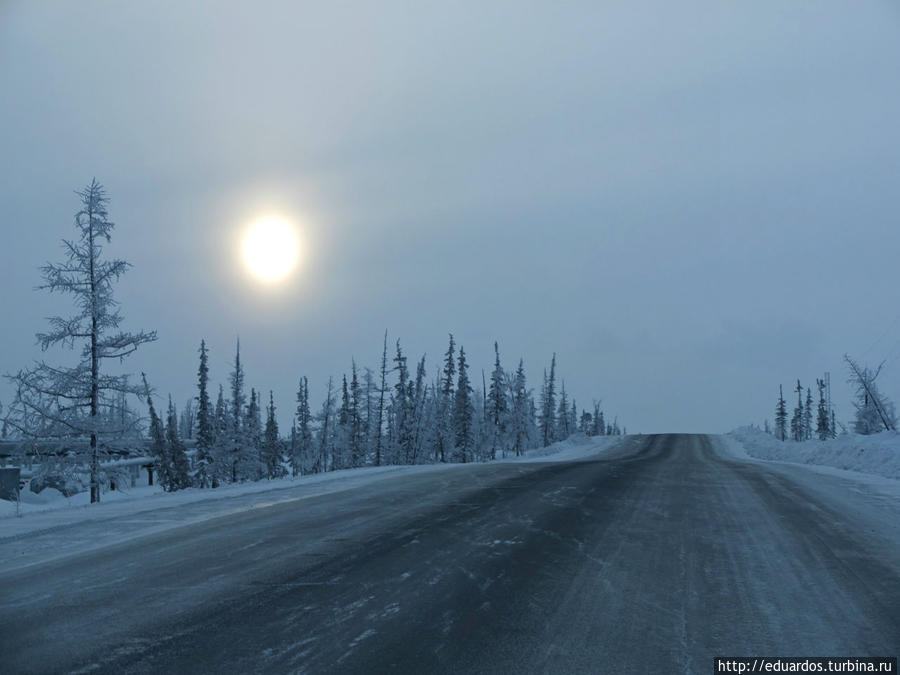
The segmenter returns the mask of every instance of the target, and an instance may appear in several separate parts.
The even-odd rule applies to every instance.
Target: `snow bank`
[[[517,457],[508,457],[496,461],[519,462],[547,462],[574,461],[594,457],[610,450],[621,443],[625,437],[621,436],[600,436],[590,437],[580,432],[574,434],[564,441],[557,442],[547,447],[529,450],[525,456]]]
[[[754,427],[742,427],[726,435],[739,443],[751,458],[831,467],[895,479],[900,479],[900,432],[888,432],[867,436],[847,434],[825,441],[814,440],[798,442],[782,441]]]

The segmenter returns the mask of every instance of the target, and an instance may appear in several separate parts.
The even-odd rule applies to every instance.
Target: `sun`
[[[299,255],[299,243],[296,231],[290,224],[279,218],[264,218],[253,223],[246,232],[243,239],[243,255],[245,264],[249,272],[259,280],[269,283],[284,280],[295,268]]]

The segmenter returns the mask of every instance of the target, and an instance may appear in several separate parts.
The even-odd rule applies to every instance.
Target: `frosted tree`
[[[798,378],[796,389],[795,390],[798,396],[797,404],[794,409],[790,424],[791,432],[791,436],[794,441],[799,441],[803,440],[803,424],[802,420],[803,416],[802,387]]]
[[[787,431],[787,417],[786,404],[783,395],[783,389],[781,385],[779,387],[779,397],[776,405],[775,418],[775,427],[776,437],[782,441],[786,441]]]
[[[202,488],[209,487],[212,483],[212,466],[213,462],[212,449],[215,440],[214,415],[208,390],[209,375],[208,362],[208,350],[205,344],[205,340],[201,340],[200,352],[200,362],[198,372],[197,420],[195,470],[195,484]]]
[[[103,186],[94,179],[88,187],[76,192],[82,204],[74,219],[78,238],[62,242],[66,257],[63,263],[49,263],[42,268],[44,282],[39,288],[72,296],[78,311],[73,316],[50,318],[50,331],[36,335],[43,352],[57,345],[79,350],[79,359],[75,366],[53,366],[41,362],[10,377],[16,388],[16,396],[6,419],[22,434],[30,438],[87,439],[89,444],[90,499],[92,503],[101,501],[101,449],[104,439],[121,435],[123,430],[104,420],[104,412],[114,405],[115,398],[119,393],[141,394],[140,386],[131,384],[127,376],[104,374],[102,364],[111,359],[120,360],[132,354],[140,345],[156,340],[156,332],[129,333],[119,330],[122,317],[113,294],[114,285],[131,265],[123,260],[104,258],[104,243],[110,242],[114,225],[109,219],[107,209],[108,200]]]
[[[591,413],[583,409],[582,414],[580,419],[579,430],[589,436],[592,435],[593,429],[593,417]]]
[[[452,435],[452,413],[454,397],[455,355],[455,345],[454,338],[451,332],[449,336],[449,343],[444,359],[444,366],[439,389],[439,397],[436,407],[435,461],[445,462],[449,449],[453,446]]]
[[[817,379],[817,386],[819,394],[819,399],[817,409],[817,421],[816,432],[819,440],[827,440],[831,435],[828,412],[825,393],[826,387],[825,383],[822,379]]]
[[[180,437],[184,440],[192,440],[196,423],[196,411],[194,406],[195,402],[193,398],[187,398],[178,419],[178,432]]]
[[[318,456],[316,460],[315,472],[324,472],[329,470],[329,457],[331,456],[334,445],[334,427],[335,403],[333,379],[329,376],[326,398],[323,404],[322,409],[318,417],[319,423]]]
[[[270,390],[270,399],[266,411],[266,420],[261,449],[261,454],[267,477],[271,479],[281,477],[283,473],[282,460],[282,445],[279,436],[279,430],[275,414],[276,409],[272,392]]]
[[[803,413],[803,436],[804,440],[810,440],[812,437],[813,401],[810,388],[808,386],[807,390]]]
[[[229,382],[231,390],[229,423],[226,442],[230,445],[228,452],[230,463],[231,481],[236,482],[241,478],[246,478],[249,450],[246,435],[246,421],[245,414],[246,396],[244,392],[244,371],[240,356],[240,343],[238,339],[236,346],[234,366],[229,376]]]
[[[414,434],[414,413],[412,409],[414,402],[414,393],[410,391],[410,384],[406,357],[403,355],[399,339],[396,343],[395,365],[394,369],[398,375],[393,401],[395,434],[394,439],[395,448],[393,454],[397,463],[409,464],[413,454]]]
[[[380,372],[380,382],[378,405],[378,411],[376,423],[374,431],[375,437],[375,465],[380,466],[382,462],[382,446],[384,414],[384,399],[386,391],[387,365],[387,331],[385,331],[383,346],[383,351]]]
[[[883,363],[873,370],[862,366],[845,354],[845,360],[849,367],[851,376],[849,382],[856,388],[856,399],[853,404],[856,409],[856,417],[854,429],[858,434],[872,434],[880,431],[896,429],[896,417],[893,403],[880,393],[876,380],[883,367]]]
[[[363,430],[364,426],[361,411],[363,393],[359,383],[356,363],[353,359],[352,364],[350,390],[350,436],[349,445],[350,463],[352,467],[358,467],[363,465],[365,457],[364,435]]]
[[[505,381],[505,374],[500,362],[499,347],[496,340],[494,344],[495,352],[495,359],[494,368],[491,374],[491,382],[487,400],[491,445],[490,458],[495,460],[498,446],[502,448],[502,453],[505,457],[506,449],[503,440],[506,433],[506,426],[508,410]]]
[[[571,432],[569,424],[570,420],[569,415],[569,407],[567,393],[565,389],[565,380],[562,380],[561,386],[559,406],[557,412],[557,423],[555,436],[556,440],[562,440],[567,439]]]
[[[294,451],[291,457],[292,474],[296,476],[305,472],[306,468],[310,463],[313,445],[313,437],[311,423],[311,413],[309,404],[308,381],[306,377],[302,377],[299,383],[297,398],[296,423],[297,428]]]
[[[155,466],[159,481],[164,490],[169,490],[168,485],[170,483],[169,470],[168,448],[164,426],[154,407],[151,393],[144,374],[142,372],[143,383],[149,414],[149,435],[151,444],[150,449],[151,456],[155,458]]]
[[[173,491],[189,487],[191,483],[189,462],[186,453],[186,449],[178,434],[178,427],[176,410],[170,395],[168,404],[166,428],[167,462],[166,472],[167,476],[167,482],[160,481],[166,491]]]
[[[531,414],[531,407],[532,403],[526,385],[526,377],[524,369],[524,363],[521,358],[511,387],[512,393],[511,430],[513,450],[516,456],[523,455],[528,446],[530,438]]]
[[[423,355],[417,365],[415,383],[410,386],[410,409],[412,416],[413,436],[411,464],[416,464],[420,456],[425,443],[425,426],[429,420],[427,420],[427,388],[426,379],[425,356]]]
[[[542,404],[541,425],[541,435],[544,448],[548,446],[555,440],[555,430],[556,426],[555,417],[555,408],[556,404],[555,395],[555,378],[556,354],[554,353],[552,359],[550,373],[548,377],[545,370],[544,385],[542,389],[541,406]]]
[[[456,452],[459,459],[464,463],[469,461],[473,443],[473,425],[474,409],[472,401],[472,390],[468,376],[468,366],[462,345],[459,350],[458,367],[458,377],[455,395],[453,413],[453,424]]]

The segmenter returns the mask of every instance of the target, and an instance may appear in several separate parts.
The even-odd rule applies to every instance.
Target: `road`
[[[784,472],[723,455],[709,436],[666,435],[631,438],[620,452],[591,461],[548,464],[490,464],[388,479],[366,487],[247,511],[0,574],[0,672],[169,673],[185,672],[648,673],[711,673],[714,655],[896,655],[900,646],[900,522],[892,532],[870,526],[856,513]]]

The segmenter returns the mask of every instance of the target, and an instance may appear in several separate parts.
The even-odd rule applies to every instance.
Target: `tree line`
[[[781,384],[775,410],[774,428],[770,429],[766,419],[765,431],[773,434],[782,441],[789,439],[796,441],[810,440],[814,436],[820,441],[836,437],[838,422],[826,399],[826,382],[817,378],[818,402],[814,412],[812,391],[808,386],[805,390],[798,379],[794,390],[797,394],[797,402],[790,417]],[[876,380],[882,369],[883,363],[874,369],[861,365],[846,354],[844,358],[849,370],[849,382],[854,388],[853,404],[855,411],[853,432],[863,435],[896,430],[896,416],[894,404],[879,391]]]
[[[2,435],[57,445],[68,452],[49,452],[40,459],[41,470],[77,478],[87,469],[92,503],[100,500],[101,488],[108,480],[100,459],[127,441],[149,437],[163,487],[169,491],[190,486],[214,487],[223,483],[329,471],[370,465],[484,461],[514,455],[567,438],[577,430],[590,435],[624,434],[616,419],[609,423],[598,403],[578,414],[577,402],[569,399],[563,380],[557,395],[557,365],[555,352],[536,396],[527,383],[523,359],[513,371],[502,367],[499,345],[494,343],[495,358],[489,381],[483,370],[480,389],[472,380],[465,349],[450,336],[441,364],[429,377],[423,355],[411,369],[399,339],[389,346],[386,332],[377,369],[359,368],[354,359],[338,384],[329,377],[323,403],[313,412],[309,379],[300,376],[291,428],[286,434],[278,426],[274,396],[246,386],[239,341],[227,385],[211,392],[206,340],[200,342],[196,394],[179,413],[170,398],[164,415],[157,412],[145,374],[139,384],[126,375],[110,375],[102,365],[112,359],[124,360],[144,344],[158,339],[155,331],[126,332],[119,329],[122,317],[113,294],[114,285],[130,266],[125,260],[106,260],[102,254],[114,228],[107,211],[108,196],[96,179],[77,193],[82,205],[75,216],[76,238],[64,241],[65,261],[42,266],[43,289],[72,296],[78,311],[73,316],[50,318],[50,330],[36,336],[43,351],[60,344],[79,354],[76,366],[55,366],[42,361],[8,376],[17,393],[3,413]],[[127,404],[127,396],[136,395],[146,402],[149,422]],[[87,443],[87,454],[79,450],[79,440]]]
[[[557,365],[554,353],[537,395],[528,387],[523,359],[513,371],[502,367],[499,344],[494,342],[494,363],[489,377],[482,370],[481,387],[473,386],[465,350],[450,333],[442,361],[429,377],[424,355],[411,368],[399,339],[390,344],[385,332],[378,368],[361,368],[351,358],[349,373],[326,382],[322,404],[313,410],[308,377],[299,377],[291,427],[284,435],[278,425],[274,396],[270,390],[267,401],[254,387],[247,391],[239,340],[227,381],[214,393],[210,388],[209,350],[204,339],[200,343],[196,397],[189,402],[190,415],[179,415],[170,399],[165,423],[156,412],[148,390],[151,435],[161,483],[167,491],[188,487],[215,487],[224,483],[294,476],[367,466],[479,462],[524,454],[528,449],[549,445],[579,432],[589,435],[623,435],[616,418],[609,423],[597,402],[591,410],[581,409],[567,394],[563,380],[557,395]],[[188,462],[185,439],[192,440],[196,452]]]

